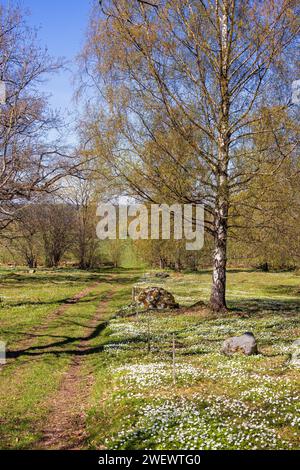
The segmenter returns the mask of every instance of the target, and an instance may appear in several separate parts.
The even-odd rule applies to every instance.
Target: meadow
[[[2,269],[0,279],[0,341],[7,341],[7,365],[0,367],[0,448],[8,449],[299,449],[299,370],[289,367],[290,346],[300,335],[300,275],[294,272],[276,273],[230,270],[228,274],[228,314],[221,317],[214,316],[205,305],[209,297],[211,272],[207,271],[196,273],[170,273],[170,278],[163,280],[147,277],[142,269],[116,269],[91,272],[64,269],[43,270],[30,274],[25,270]],[[172,292],[181,306],[180,310],[144,313],[123,308],[131,302],[132,285],[159,285]],[[258,342],[259,354],[255,356],[236,355],[228,357],[219,352],[225,338],[252,330]]]

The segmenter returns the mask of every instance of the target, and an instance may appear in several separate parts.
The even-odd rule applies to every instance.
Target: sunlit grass
[[[96,279],[101,280],[101,276],[76,273],[82,283],[74,282],[72,276],[69,283],[66,272],[60,289],[51,289],[52,272],[44,274],[48,277],[49,283],[40,283],[38,275],[34,281],[30,281],[34,286],[34,290],[28,290],[28,285],[25,278],[18,289],[9,281],[4,290],[14,295],[14,303],[21,304],[17,307],[7,301],[1,313],[6,319],[7,326],[2,331],[1,339],[6,340],[13,337],[9,332],[14,331],[17,325],[22,334],[13,336],[18,339],[23,339],[28,328],[34,328],[32,337],[28,337],[31,343],[21,346],[17,342],[13,348],[19,356],[8,360],[8,364],[0,369],[0,448],[16,449],[33,448],[41,436],[41,432],[49,411],[49,407],[76,351],[76,347],[81,339],[92,333],[89,323],[99,306],[107,297],[112,288],[112,284],[106,277],[75,305],[70,304],[59,316],[53,318],[46,328],[38,329],[47,318],[47,314],[52,312],[62,301],[62,293],[68,297],[73,295],[88,285],[94,285]],[[34,308],[31,314],[27,299],[38,302],[42,297],[48,307]],[[28,321],[22,320],[24,313]],[[27,301],[23,304],[25,297]]]
[[[292,273],[275,274],[231,272],[229,276],[229,304],[245,316],[236,315],[234,309],[226,318],[214,318],[206,311],[195,311],[180,313],[154,313],[113,320],[102,336],[101,341],[105,343],[101,363],[95,364],[97,378],[92,397],[88,421],[90,436],[89,445],[92,449],[103,445],[109,449],[286,449],[299,448],[299,372],[288,367],[290,345],[300,334],[300,322],[299,318],[300,298],[297,294],[300,278]],[[175,294],[176,300],[186,306],[209,298],[210,273],[177,274],[160,283]],[[219,352],[224,338],[252,330],[258,340],[260,355],[251,357],[235,356],[230,359]],[[172,339],[174,334],[176,339],[176,387],[173,383],[172,352]],[[150,331],[151,353],[147,352],[149,327]],[[143,284],[155,285],[155,280],[144,280]]]
[[[98,273],[84,273],[74,270],[41,271],[35,274],[2,271],[0,281],[2,298],[0,312],[1,329],[0,338],[8,341],[16,352],[29,331],[36,332],[19,356],[0,369],[0,430],[1,448],[35,448],[60,384],[82,338],[91,334],[88,346],[89,352],[82,360],[80,368],[82,376],[93,376],[93,385],[87,405],[87,438],[83,448],[134,449],[294,449],[299,448],[299,371],[288,366],[291,343],[300,336],[299,298],[300,277],[294,273],[268,273],[232,271],[228,274],[228,298],[231,311],[224,317],[218,318],[211,315],[208,308],[146,314],[140,313],[126,317],[117,316],[119,308],[130,303],[132,285],[137,283],[144,270],[115,270]],[[200,300],[207,301],[209,297],[211,272],[195,273],[171,273],[171,277],[165,281],[153,279],[143,280],[143,285],[160,285],[170,290],[181,305],[188,307]],[[239,356],[227,357],[219,352],[224,338],[252,330],[258,341],[259,355],[251,357]],[[50,317],[56,308],[87,286],[95,286],[78,304],[71,304],[57,317]],[[100,307],[99,323],[108,322],[107,327],[94,334],[88,324]],[[173,334],[176,347],[175,387],[172,360]]]

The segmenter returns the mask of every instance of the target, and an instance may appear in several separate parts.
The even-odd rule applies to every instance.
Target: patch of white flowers
[[[129,411],[119,432],[105,442],[108,448],[119,449],[279,449],[296,448],[296,437],[300,422],[300,399],[297,378],[286,367],[290,347],[300,325],[299,318],[280,314],[271,317],[253,316],[249,318],[232,317],[207,320],[183,315],[163,315],[152,312],[150,316],[140,313],[134,317],[118,319],[111,322],[111,341],[103,349],[112,354],[130,350],[138,351],[138,357],[126,354],[136,363],[119,366],[120,355],[115,366],[110,367],[111,376],[115,379],[116,389],[113,400],[128,405]],[[221,343],[229,336],[241,334],[247,331],[253,331],[257,339],[261,354],[247,357],[240,355],[228,357],[220,353]],[[171,360],[173,331],[176,331],[176,387],[173,386],[173,372]],[[150,334],[151,354],[145,355]],[[179,288],[181,297],[176,296],[183,304],[184,290]],[[181,392],[189,395],[178,398]]]
[[[112,329],[112,333],[110,334],[110,338],[121,337],[123,337],[127,339],[137,338],[144,334],[146,330],[146,329],[142,327],[144,325],[140,325],[134,322],[122,322],[115,320],[116,321],[111,321],[110,326],[111,331]]]
[[[115,449],[130,448],[137,440],[141,448],[154,449],[198,449],[202,450],[229,449],[280,449],[289,448],[289,443],[281,439],[277,431],[268,419],[264,418],[260,412],[252,409],[240,401],[223,397],[208,396],[204,401],[200,395],[196,394],[191,399],[181,398],[174,398],[163,401],[157,400],[150,404],[145,405],[140,411],[139,417],[135,424],[130,427],[125,423],[122,429],[112,440],[107,442],[109,447]]]
[[[119,375],[124,384],[128,387],[141,388],[160,386],[169,385],[173,379],[173,370],[171,364],[164,362],[153,362],[155,363],[129,365],[120,367],[114,370],[113,373]],[[198,369],[188,364],[179,364],[175,366],[176,376],[176,380],[183,382],[190,383],[199,379],[200,373]]]

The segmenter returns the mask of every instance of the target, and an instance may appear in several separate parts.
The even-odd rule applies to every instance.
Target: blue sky
[[[41,45],[47,46],[51,56],[58,57],[63,57],[69,61],[69,65],[75,73],[77,65],[73,62],[83,46],[92,0],[19,0],[19,2],[29,13],[27,20],[29,24],[38,28],[38,35]],[[60,109],[64,114],[67,110],[74,111],[72,80],[72,73],[67,71],[62,71],[59,75],[52,78],[46,83],[43,86],[47,93],[52,95],[50,101],[51,105],[55,108]],[[10,1],[6,0],[2,3],[7,3]]]

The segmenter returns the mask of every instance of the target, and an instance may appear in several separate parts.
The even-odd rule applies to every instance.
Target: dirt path
[[[21,350],[28,349],[33,346],[36,338],[44,333],[44,332],[55,319],[63,315],[70,306],[75,304],[85,297],[97,287],[101,283],[98,281],[92,285],[87,287],[70,298],[66,300],[63,304],[53,311],[49,313],[42,325],[39,325],[32,329],[30,332],[26,333],[26,337],[20,340],[13,343],[13,347],[8,349],[7,354],[8,364],[13,358],[18,357],[18,352]]]
[[[93,318],[88,326],[94,330],[83,340],[79,343],[77,350],[79,354],[73,356],[70,366],[64,375],[59,389],[51,399],[50,410],[45,427],[42,431],[43,435],[42,439],[35,445],[34,449],[46,449],[73,450],[82,448],[84,442],[87,435],[85,429],[85,423],[88,401],[94,381],[92,371],[82,367],[86,357],[83,353],[89,348],[91,339],[97,335],[106,327],[108,323],[104,318],[105,306],[109,299],[113,294],[113,290],[107,294],[106,299],[101,301]]]

